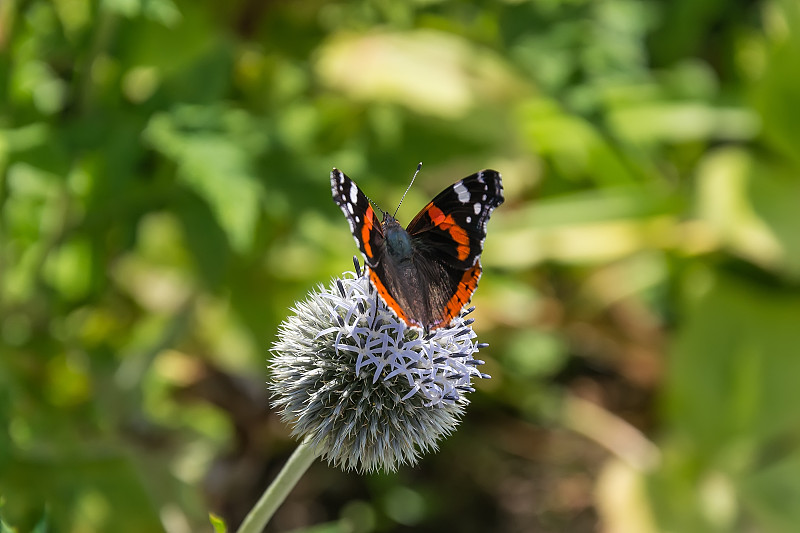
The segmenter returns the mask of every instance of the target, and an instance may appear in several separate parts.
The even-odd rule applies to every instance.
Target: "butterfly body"
[[[395,261],[399,263],[410,263],[412,259],[414,247],[410,236],[406,230],[391,216],[385,215],[382,225],[383,231],[385,237],[386,253]]]
[[[495,170],[484,170],[457,182],[444,190],[423,208],[405,229],[392,215],[384,214],[383,222],[379,222],[367,198],[354,182],[335,168],[331,174],[332,195],[349,221],[352,233],[364,256],[369,269],[370,280],[386,304],[408,325],[430,330],[448,325],[470,299],[476,288],[481,274],[480,258],[486,233],[486,224],[492,211],[504,201],[501,177]]]

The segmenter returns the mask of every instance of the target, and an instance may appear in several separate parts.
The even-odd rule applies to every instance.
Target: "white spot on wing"
[[[462,181],[459,181],[454,184],[453,189],[457,195],[458,199],[461,203],[467,203],[470,199],[470,193],[464,185]]]
[[[350,214],[352,215],[354,214],[354,210],[353,205],[352,203],[348,203],[347,206],[347,208]]]
[[[350,196],[350,200],[352,204],[357,204],[358,198],[358,189],[354,182],[351,183]]]
[[[469,223],[471,223],[471,216],[467,216],[466,218],[466,222]]]
[[[482,205],[478,202],[477,202],[473,205],[474,213],[477,215],[479,215],[482,209]]]

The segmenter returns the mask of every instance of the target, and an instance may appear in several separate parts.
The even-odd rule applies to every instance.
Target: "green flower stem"
[[[316,452],[308,442],[303,442],[297,448],[274,480],[248,514],[238,530],[238,533],[261,533],[272,516],[317,456]]]

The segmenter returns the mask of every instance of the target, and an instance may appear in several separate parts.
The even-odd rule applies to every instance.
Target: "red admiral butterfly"
[[[480,256],[486,234],[486,225],[492,211],[504,201],[501,175],[493,170],[484,170],[458,181],[441,192],[417,214],[405,230],[392,215],[383,212],[383,221],[379,223],[369,200],[356,184],[335,167],[331,173],[332,195],[348,220],[354,237],[369,266],[369,279],[384,301],[407,325],[421,327],[427,331],[448,325],[470,299],[476,288],[481,274]]]

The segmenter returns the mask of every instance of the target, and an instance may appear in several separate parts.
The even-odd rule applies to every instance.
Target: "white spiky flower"
[[[464,318],[475,308],[470,308],[454,319],[450,325],[425,334],[419,328],[410,328],[390,311],[377,295],[366,276],[348,272],[327,287],[320,286],[294,307],[293,314],[280,327],[278,339],[271,350],[274,356],[270,364],[272,378],[269,383],[275,408],[280,410],[282,419],[293,427],[292,434],[306,441],[328,462],[345,469],[363,472],[381,470],[394,471],[401,464],[415,464],[422,453],[437,448],[437,441],[454,430],[469,402],[465,395],[474,391],[471,378],[490,378],[476,368],[483,363],[472,356],[486,345],[475,342],[476,335],[471,327],[473,320]]]

